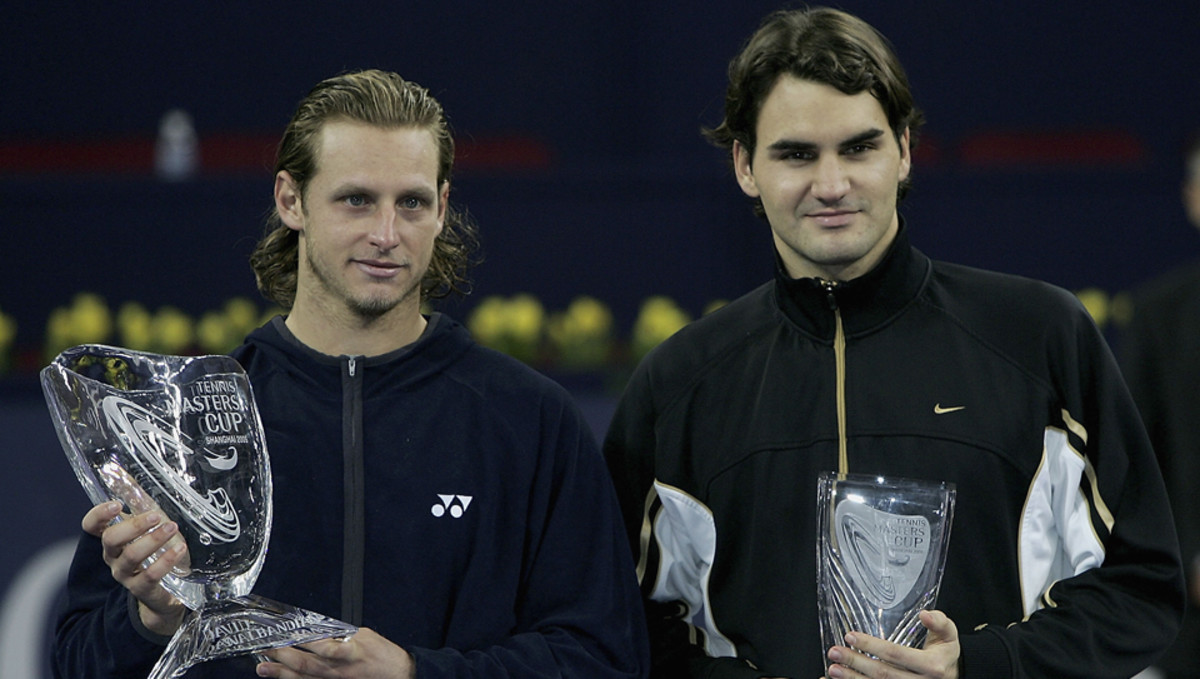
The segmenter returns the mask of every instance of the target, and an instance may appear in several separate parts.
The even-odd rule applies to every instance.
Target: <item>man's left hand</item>
[[[402,648],[364,626],[348,639],[328,639],[295,647],[274,649],[266,653],[271,662],[260,663],[257,667],[258,676],[282,679],[412,679],[415,675],[412,657]]]
[[[835,679],[921,677],[941,679],[956,679],[960,649],[956,625],[941,611],[922,611],[919,618],[928,631],[924,647],[920,649],[910,648],[858,632],[846,634],[846,646],[834,646],[827,654],[835,664],[830,667],[829,676]]]

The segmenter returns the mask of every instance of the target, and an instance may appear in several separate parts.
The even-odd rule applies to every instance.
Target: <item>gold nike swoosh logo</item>
[[[934,405],[934,413],[939,415],[953,412],[965,409],[965,406],[943,407],[939,403]]]

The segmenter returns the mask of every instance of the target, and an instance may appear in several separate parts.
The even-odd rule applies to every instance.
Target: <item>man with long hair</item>
[[[423,314],[422,300],[464,288],[475,230],[448,204],[454,147],[441,107],[426,90],[392,73],[365,70],[320,82],[301,103],[280,143],[274,186],[275,209],[251,261],[261,290],[288,311],[257,330],[234,353],[249,375],[269,445],[274,486],[274,516],[269,551],[254,593],[352,623],[360,628],[352,637],[272,650],[258,666],[248,657],[198,664],[187,677],[340,677],[643,676],[647,664],[644,623],[630,556],[623,540],[615,497],[592,433],[564,390],[514,359],[475,345],[464,328],[443,314]],[[162,511],[145,512],[109,526],[122,508],[108,503],[88,511],[58,628],[55,655],[57,675],[73,679],[145,677],[181,621],[184,606],[159,585],[166,572],[188,555],[174,522]]]

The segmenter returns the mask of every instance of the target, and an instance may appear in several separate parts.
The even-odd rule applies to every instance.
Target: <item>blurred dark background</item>
[[[481,3],[21,3],[0,11],[0,307],[17,327],[0,385],[0,457],[8,470],[0,492],[18,543],[0,555],[0,593],[44,546],[73,535],[87,502],[58,446],[36,383],[50,313],[83,291],[99,294],[113,307],[134,300],[152,309],[170,304],[196,316],[243,295],[259,302],[246,260],[270,205],[272,148],[296,104],[314,83],[338,72],[370,66],[394,70],[430,88],[446,108],[461,147],[451,199],[467,207],[481,225],[486,262],[475,272],[475,294],[443,308],[461,319],[485,296],[531,293],[551,311],[586,293],[611,307],[619,334],[627,333],[643,299],[665,294],[694,316],[711,300],[733,298],[768,278],[772,264],[767,226],[752,216],[719,151],[706,144],[697,131],[720,121],[726,64],[775,2],[527,2]],[[1185,221],[1179,198],[1182,143],[1200,124],[1200,3],[1182,0],[1137,4],[1109,2],[919,2],[862,0],[839,5],[874,24],[893,41],[929,121],[916,154],[914,190],[901,207],[916,245],[934,257],[1031,276],[1111,301],[1140,282],[1200,254],[1200,239]],[[199,139],[199,167],[191,178],[169,182],[155,173],[154,148],[161,119],[173,108],[188,112]],[[602,393],[575,387],[600,430],[612,384]]]

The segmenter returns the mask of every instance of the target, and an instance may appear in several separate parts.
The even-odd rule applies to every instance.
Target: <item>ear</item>
[[[274,194],[276,209],[283,223],[290,228],[297,231],[302,231],[304,224],[304,213],[301,196],[297,185],[289,173],[281,170],[276,176],[275,181]]]
[[[450,184],[448,180],[443,182],[439,192],[437,222],[439,235],[443,227],[448,207],[448,200],[450,189]]]
[[[908,178],[910,173],[912,164],[911,147],[910,143],[911,139],[910,130],[907,126],[898,140],[901,154],[899,172],[899,181],[903,181]]]
[[[754,177],[752,165],[752,151],[738,141],[734,141],[732,152],[734,170],[739,184],[744,193],[753,198],[759,198],[760,194]]]
[[[1200,165],[1195,165],[1198,159],[1194,158],[1192,167],[1196,169],[1194,173],[1190,171],[1188,177],[1184,180],[1181,190],[1181,195],[1186,214],[1191,224],[1200,230]]]

